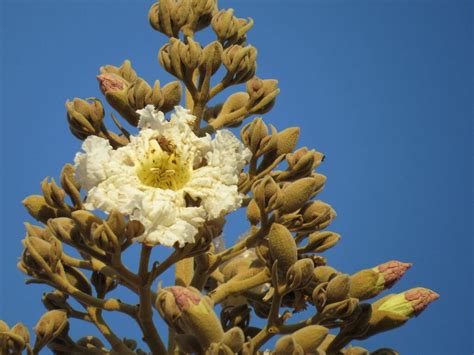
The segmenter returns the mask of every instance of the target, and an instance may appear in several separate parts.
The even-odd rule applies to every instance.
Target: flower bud
[[[256,69],[256,61],[257,51],[254,47],[250,46],[243,47],[239,45],[233,45],[224,50],[223,55],[223,65],[227,68],[231,84],[235,84],[244,83],[255,75]]]
[[[201,73],[201,75],[205,75],[207,70],[210,69],[210,75],[214,75],[222,64],[222,59],[223,47],[219,42],[215,41],[207,45],[202,51],[201,59],[199,64]]]
[[[297,150],[293,153],[287,154],[286,159],[288,163],[288,168],[284,171],[279,174],[277,179],[280,181],[289,180],[289,179],[293,180],[307,176],[311,176],[315,168],[319,166],[324,157],[322,153],[317,152],[314,150],[309,150],[305,147],[304,147]],[[321,183],[324,184],[324,181]]]
[[[226,10],[222,9],[218,13],[214,15],[211,21],[211,25],[219,40],[219,41],[223,43],[228,42],[235,42],[238,35],[239,29],[239,22],[237,18],[233,14],[234,10],[230,9]]]
[[[246,85],[247,93],[249,94],[250,100],[249,105],[253,106],[254,104],[264,97],[265,93],[264,81],[257,77],[253,77],[253,78],[247,81]]]
[[[301,345],[297,344],[293,336],[291,335],[285,335],[278,339],[278,340],[275,345],[275,354],[280,355],[288,354],[289,355],[304,355],[304,351]]]
[[[66,101],[67,118],[71,132],[79,139],[83,140],[90,135],[99,133],[104,116],[104,109],[101,103],[98,99],[91,99],[85,100],[78,98],[76,98],[71,101]]]
[[[257,181],[252,187],[252,192],[254,196],[254,200],[261,210],[268,212],[279,208],[283,202],[282,192],[278,184],[277,185],[271,176],[267,176],[262,179]]]
[[[92,295],[92,289],[88,279],[80,270],[70,266],[66,265],[64,265],[64,271],[68,282],[74,287],[84,293],[89,294],[87,295]]]
[[[289,290],[299,289],[304,287],[311,281],[313,276],[314,264],[312,260],[308,258],[304,258],[306,259],[301,259],[295,262],[289,269],[286,276],[286,282]]]
[[[46,223],[48,219],[57,217],[58,213],[57,209],[51,207],[47,203],[44,197],[40,195],[30,195],[22,201],[23,204],[27,210],[30,215],[35,219],[41,222]]]
[[[83,210],[79,210],[71,213],[71,217],[77,225],[82,233],[87,236],[91,233],[92,225],[95,224],[100,224],[102,223],[102,219],[101,219],[92,213],[88,211]]]
[[[34,351],[39,352],[40,349],[46,345],[52,340],[61,334],[61,333],[68,325],[68,320],[66,312],[62,310],[53,310],[44,314],[34,328],[36,336],[36,341],[34,347]]]
[[[241,138],[243,142],[250,150],[255,156],[258,150],[259,150],[262,139],[268,135],[268,129],[264,122],[263,122],[262,118],[258,117],[251,122],[244,126],[241,131]]]
[[[391,288],[404,274],[411,266],[411,264],[397,261],[389,261],[373,268],[360,271],[351,276],[351,288],[350,292],[351,296],[363,300],[372,298],[380,294],[383,290]]]
[[[292,336],[296,343],[301,346],[305,354],[313,352],[324,340],[329,333],[329,329],[319,325],[310,325],[293,332]]]
[[[212,18],[217,12],[217,0],[190,0],[192,11],[193,19],[192,23],[190,27],[192,28],[194,32],[198,31],[210,25]]]
[[[129,60],[125,60],[120,67],[118,67],[111,65],[107,65],[100,67],[100,73],[103,74],[108,73],[112,74],[117,75],[125,80],[126,82],[131,83],[138,79],[138,77]]]
[[[294,212],[304,206],[311,197],[317,185],[316,186],[317,181],[310,177],[306,178],[300,179],[285,186],[282,190],[283,199],[284,201],[282,205],[279,210],[281,213],[286,214]]]
[[[313,274],[313,279],[317,284],[327,282],[338,274],[337,270],[329,266],[323,265],[325,266],[319,266],[314,269]]]
[[[316,232],[309,235],[308,242],[304,247],[299,249],[299,253],[311,252],[316,253],[320,253],[325,251],[329,249],[335,245],[340,239],[340,235],[336,233],[327,231],[323,232]]]
[[[45,271],[40,264],[41,259],[48,264],[51,269],[55,272],[61,257],[62,249],[59,241],[52,239],[51,242],[35,237],[28,237],[23,240],[23,242],[25,249],[22,256],[22,260],[27,267],[37,272],[41,273]]]
[[[238,115],[234,114],[246,106],[248,101],[248,94],[244,92],[236,92],[228,97],[224,103],[220,112],[218,116],[214,120],[210,121],[210,125],[216,130],[224,126],[229,127],[236,127],[241,124],[245,117],[246,111]]]
[[[293,264],[295,264],[297,260],[297,250],[296,243],[291,233],[287,228],[280,224],[274,223],[271,227],[268,237],[269,247],[271,257],[274,261],[278,261],[278,268],[279,272],[285,275]]]
[[[323,315],[326,319],[331,319],[344,318],[350,316],[354,311],[357,307],[359,303],[357,299],[351,298],[350,298],[334,303],[327,304],[322,311]]]
[[[350,288],[350,279],[349,275],[344,274],[340,274],[330,280],[326,289],[326,293],[327,303],[333,303],[338,302],[344,300],[348,297]]]
[[[139,115],[134,108],[130,106],[127,93],[130,86],[130,83],[120,76],[116,74],[106,72],[97,76],[100,88],[102,92],[105,96],[108,103],[124,118],[133,126],[137,126],[139,119]]]
[[[259,224],[261,219],[260,210],[257,204],[254,199],[250,200],[250,201],[246,211],[246,215],[248,220],[249,220],[252,225],[256,225]]]
[[[279,94],[280,90],[278,87],[278,81],[273,79],[267,79],[262,81],[262,91],[261,96],[257,99],[251,100],[249,104],[251,108],[250,107],[250,112],[256,114],[264,114],[271,110],[274,105],[276,100],[276,96]],[[259,93],[255,93],[252,89],[248,94],[253,94],[256,96],[260,95]],[[246,88],[249,90],[249,87]]]
[[[103,298],[107,293],[115,289],[118,285],[118,284],[117,280],[107,276],[100,272],[94,271],[92,274],[91,278],[91,282],[95,289],[99,298]]]
[[[296,146],[299,138],[300,131],[300,127],[290,127],[278,133],[278,141],[276,153],[278,155],[282,155],[286,154],[291,153]]]
[[[170,37],[178,37],[179,32],[184,26],[192,24],[192,9],[191,2],[187,0],[180,0],[176,1],[168,0],[161,0],[152,5],[149,11],[148,16],[150,24],[154,29]]]
[[[429,304],[439,298],[439,295],[433,291],[425,288],[414,288],[407,291],[397,294],[388,295],[375,302],[372,306],[372,314],[369,323],[368,330],[361,336],[356,339],[365,339],[375,334],[396,328],[404,324],[411,318],[417,316],[428,307]]]
[[[61,309],[65,310],[69,310],[70,308],[69,304],[67,302],[68,295],[61,292],[62,291],[55,290],[54,291],[46,293],[43,294],[42,298],[42,302],[46,309],[49,310]]]
[[[238,327],[233,327],[224,334],[222,341],[222,343],[226,345],[231,349],[233,354],[239,353],[245,341],[245,335],[242,329]]]
[[[315,229],[320,230],[325,228],[335,219],[337,215],[330,205],[320,200],[315,200],[317,201],[312,201],[303,207],[300,213],[303,219],[303,223],[302,230],[313,230]]]
[[[181,85],[179,81],[174,81],[164,85],[161,89],[161,93],[163,97],[163,101],[162,105],[159,110],[166,113],[171,110],[180,103],[182,95],[182,90]]]
[[[222,326],[213,309],[212,303],[208,297],[203,297],[198,290],[191,287],[175,286],[159,290],[157,297],[156,306],[160,314],[166,322],[180,333],[191,334],[197,338],[204,349],[208,348],[211,343],[217,343],[221,342],[224,335]]]

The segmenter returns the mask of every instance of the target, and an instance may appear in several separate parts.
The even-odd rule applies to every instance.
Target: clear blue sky
[[[220,7],[233,7],[239,17],[253,16],[255,24],[248,41],[258,48],[259,77],[280,79],[281,92],[276,107],[265,119],[280,129],[295,125],[302,126],[301,143],[326,153],[327,158],[320,171],[328,177],[326,188],[321,197],[337,209],[338,217],[331,229],[343,235],[340,244],[326,255],[333,266],[348,273],[393,259],[411,262],[415,265],[392,291],[399,292],[418,285],[432,288],[441,294],[441,298],[419,317],[400,329],[377,336],[362,344],[371,350],[384,346],[393,347],[405,355],[432,354],[472,354],[472,122],[472,30],[473,6],[471,1],[374,1],[256,1],[220,1]],[[146,17],[151,1],[23,1],[3,0],[2,5],[1,152],[0,316],[11,325],[20,320],[33,327],[43,310],[39,298],[45,287],[23,285],[24,276],[14,266],[22,249],[20,241],[24,234],[23,221],[29,219],[20,202],[25,196],[39,192],[39,183],[46,176],[57,176],[62,165],[72,160],[81,143],[68,132],[63,104],[67,98],[100,96],[95,76],[101,64],[119,64],[128,57],[141,76],[151,81],[157,78],[165,82],[171,79],[158,65],[156,56],[165,39],[149,27]],[[124,336],[134,337],[138,333],[120,317],[112,317],[114,329]],[[73,321],[73,336],[88,334],[92,329]],[[231,240],[245,229],[236,223],[225,231]],[[124,299],[133,301],[132,297],[123,295]]]

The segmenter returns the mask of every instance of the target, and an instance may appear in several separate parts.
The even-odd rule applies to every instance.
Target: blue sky
[[[397,330],[377,336],[361,344],[371,350],[386,346],[395,348],[402,354],[472,354],[472,93],[472,28],[473,6],[471,1],[414,0],[410,1],[240,1],[221,0],[220,7],[233,7],[239,17],[254,17],[255,24],[248,41],[258,48],[258,75],[263,78],[277,78],[280,82],[281,92],[274,110],[264,118],[279,129],[294,126],[302,127],[300,146],[309,146],[325,153],[327,158],[319,171],[328,177],[326,188],[319,197],[336,208],[339,216],[330,229],[343,235],[341,242],[325,255],[336,269],[349,273],[393,259],[410,262],[415,265],[392,290],[398,292],[421,285],[435,290],[442,296],[427,311]],[[46,176],[56,177],[64,163],[72,161],[81,144],[67,130],[64,102],[74,97],[100,96],[95,76],[100,65],[119,64],[128,57],[141,76],[150,82],[159,78],[164,84],[172,79],[157,63],[156,54],[166,39],[149,27],[146,17],[151,1],[45,1],[4,0],[1,4],[1,73],[0,276],[0,317],[11,325],[20,320],[32,327],[43,311],[39,298],[45,287],[24,285],[24,277],[15,267],[24,233],[23,221],[30,220],[20,202],[25,196],[40,192],[39,183]],[[112,315],[113,328],[123,336],[134,337],[139,333],[120,317]],[[237,215],[226,230],[226,238],[232,240],[246,229]],[[92,327],[73,322],[73,337],[93,332]],[[212,37],[200,33],[198,40],[204,43]],[[136,266],[136,259],[131,255],[127,257],[132,268]],[[162,282],[167,286],[171,281],[169,274]],[[126,300],[133,301],[133,297],[119,294]]]

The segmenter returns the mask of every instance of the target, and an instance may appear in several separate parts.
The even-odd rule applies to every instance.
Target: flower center
[[[189,181],[192,169],[190,165],[185,161],[175,152],[175,148],[172,144],[162,137],[158,139],[150,141],[150,146],[148,150],[140,161],[137,170],[137,175],[141,182],[146,185],[157,188],[166,189],[177,190],[181,188]]]

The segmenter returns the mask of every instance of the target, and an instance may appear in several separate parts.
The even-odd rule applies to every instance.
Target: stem
[[[140,325],[144,335],[144,340],[148,345],[153,354],[166,354],[166,349],[156,329],[152,319],[153,314],[150,289],[152,280],[150,272],[148,270],[149,261],[152,248],[142,243],[142,245],[138,275],[140,279],[140,284],[139,291],[140,303],[138,311],[138,317]]]
[[[93,322],[101,333],[111,345],[113,350],[117,351],[120,354],[134,354],[134,352],[129,349],[113,332],[110,328],[105,321],[102,316],[101,310],[97,308],[92,306],[85,307],[86,308]]]

